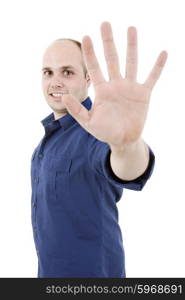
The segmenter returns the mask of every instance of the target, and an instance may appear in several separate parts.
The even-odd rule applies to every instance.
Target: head
[[[81,43],[77,41],[69,39],[60,39],[54,41],[46,50],[43,57],[42,74],[42,86],[44,95],[46,100],[48,104],[54,112],[55,119],[57,119],[68,113],[67,110],[62,102],[62,93],[70,93],[80,102],[84,101],[88,95],[88,89],[90,85],[90,79],[85,65],[81,48]],[[61,94],[61,96],[54,95],[52,94]]]

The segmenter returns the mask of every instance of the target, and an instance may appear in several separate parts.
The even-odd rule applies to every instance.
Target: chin
[[[63,113],[61,114],[65,113],[68,113],[67,109],[64,107],[59,108],[61,107],[52,106],[54,105],[50,106],[54,112],[59,113]]]

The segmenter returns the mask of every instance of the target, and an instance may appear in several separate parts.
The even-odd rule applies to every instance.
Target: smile
[[[61,97],[62,95],[62,93],[51,93],[50,95],[54,97]]]

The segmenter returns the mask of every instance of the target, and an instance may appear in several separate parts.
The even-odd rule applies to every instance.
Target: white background
[[[185,27],[183,1],[132,0],[64,1],[60,0],[44,1],[18,1],[1,1],[0,10],[0,90],[1,94],[0,101],[0,185],[0,277],[37,277],[37,259],[32,235],[31,222],[31,209],[30,158],[33,151],[44,134],[43,128],[40,121],[51,112],[50,108],[46,103],[41,88],[41,66],[42,56],[45,49],[54,39],[66,37],[82,40],[83,35],[90,35],[93,41],[96,52],[104,73],[107,76],[100,33],[100,24],[104,21],[111,22],[120,60],[123,76],[125,67],[126,35],[128,26],[136,26],[138,31],[139,53],[139,66],[138,81],[143,82],[148,74],[161,50],[167,50],[169,55],[167,63],[163,72],[153,91],[149,113],[143,133],[143,137],[155,152],[156,162],[154,173],[141,192],[125,190],[124,195],[118,204],[119,212],[119,220],[123,235],[126,258],[126,269],[127,277],[185,277],[185,262],[184,258],[185,248],[184,235],[185,187],[185,145],[184,141],[185,115]],[[93,90],[91,86],[89,93],[93,101]]]

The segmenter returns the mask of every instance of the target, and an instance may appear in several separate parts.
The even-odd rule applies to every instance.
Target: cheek
[[[80,89],[85,87],[85,83],[84,80],[80,79],[76,80],[73,82],[73,87],[76,89]]]
[[[42,82],[42,87],[44,92],[47,92],[49,84],[47,83],[49,82],[43,81]]]

